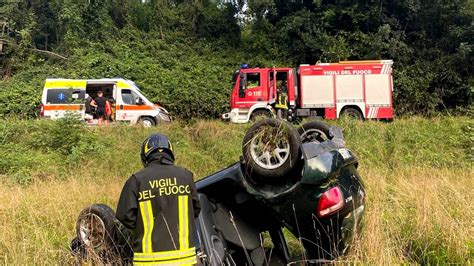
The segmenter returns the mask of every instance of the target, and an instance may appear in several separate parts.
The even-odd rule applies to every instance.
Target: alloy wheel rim
[[[290,155],[290,146],[287,138],[282,137],[269,141],[261,140],[269,137],[261,135],[253,137],[250,143],[250,150],[251,156],[255,163],[262,168],[271,170],[279,167],[283,165],[287,160]]]
[[[79,230],[81,241],[87,246],[96,248],[100,246],[104,241],[106,232],[105,225],[103,221],[100,217],[93,213],[89,213],[81,218],[80,223]]]

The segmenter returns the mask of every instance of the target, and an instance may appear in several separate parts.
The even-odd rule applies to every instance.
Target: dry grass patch
[[[364,230],[347,259],[362,262],[373,262],[382,265],[406,262],[425,264],[442,264],[446,262],[452,262],[464,264],[473,262],[474,216],[472,205],[474,198],[473,190],[474,174],[472,170],[462,169],[458,170],[429,168],[407,168],[389,172],[382,172],[364,171],[365,183],[367,187],[367,210]]]

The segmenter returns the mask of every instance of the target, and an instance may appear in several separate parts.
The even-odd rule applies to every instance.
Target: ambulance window
[[[246,88],[248,89],[258,87],[260,86],[260,73],[247,73]]]
[[[124,89],[121,91],[122,99],[123,103],[126,104],[133,105],[137,105],[139,102],[140,96],[135,92],[128,89]]]
[[[85,97],[85,91],[83,90],[65,89],[49,89],[47,92],[47,97],[46,102],[52,104],[78,104],[82,103]]]
[[[85,95],[85,91],[77,90],[76,90],[72,92],[71,99],[71,103],[82,103],[84,101]]]

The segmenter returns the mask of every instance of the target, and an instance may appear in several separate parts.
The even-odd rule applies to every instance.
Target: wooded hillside
[[[43,82],[46,77],[84,78],[122,77],[134,80],[152,100],[160,102],[178,117],[216,117],[227,109],[232,73],[244,62],[252,67],[265,66],[297,66],[305,63],[328,62],[363,59],[394,59],[395,110],[399,114],[429,114],[444,110],[470,110],[472,101],[474,60],[474,2],[467,0],[437,1],[337,0],[293,1],[271,0],[143,0],[68,1],[64,0],[18,0],[0,2],[0,37],[6,44],[0,57],[0,116],[17,115],[31,118],[37,115]]]

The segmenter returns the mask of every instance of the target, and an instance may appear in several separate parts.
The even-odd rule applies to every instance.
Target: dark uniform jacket
[[[196,264],[195,240],[196,232],[194,218],[198,216],[200,209],[192,173],[186,169],[175,166],[170,156],[164,153],[156,153],[153,161],[149,163],[147,167],[131,176],[124,185],[118,204],[116,216],[126,227],[134,231],[133,245],[134,255],[134,264],[186,264]]]

